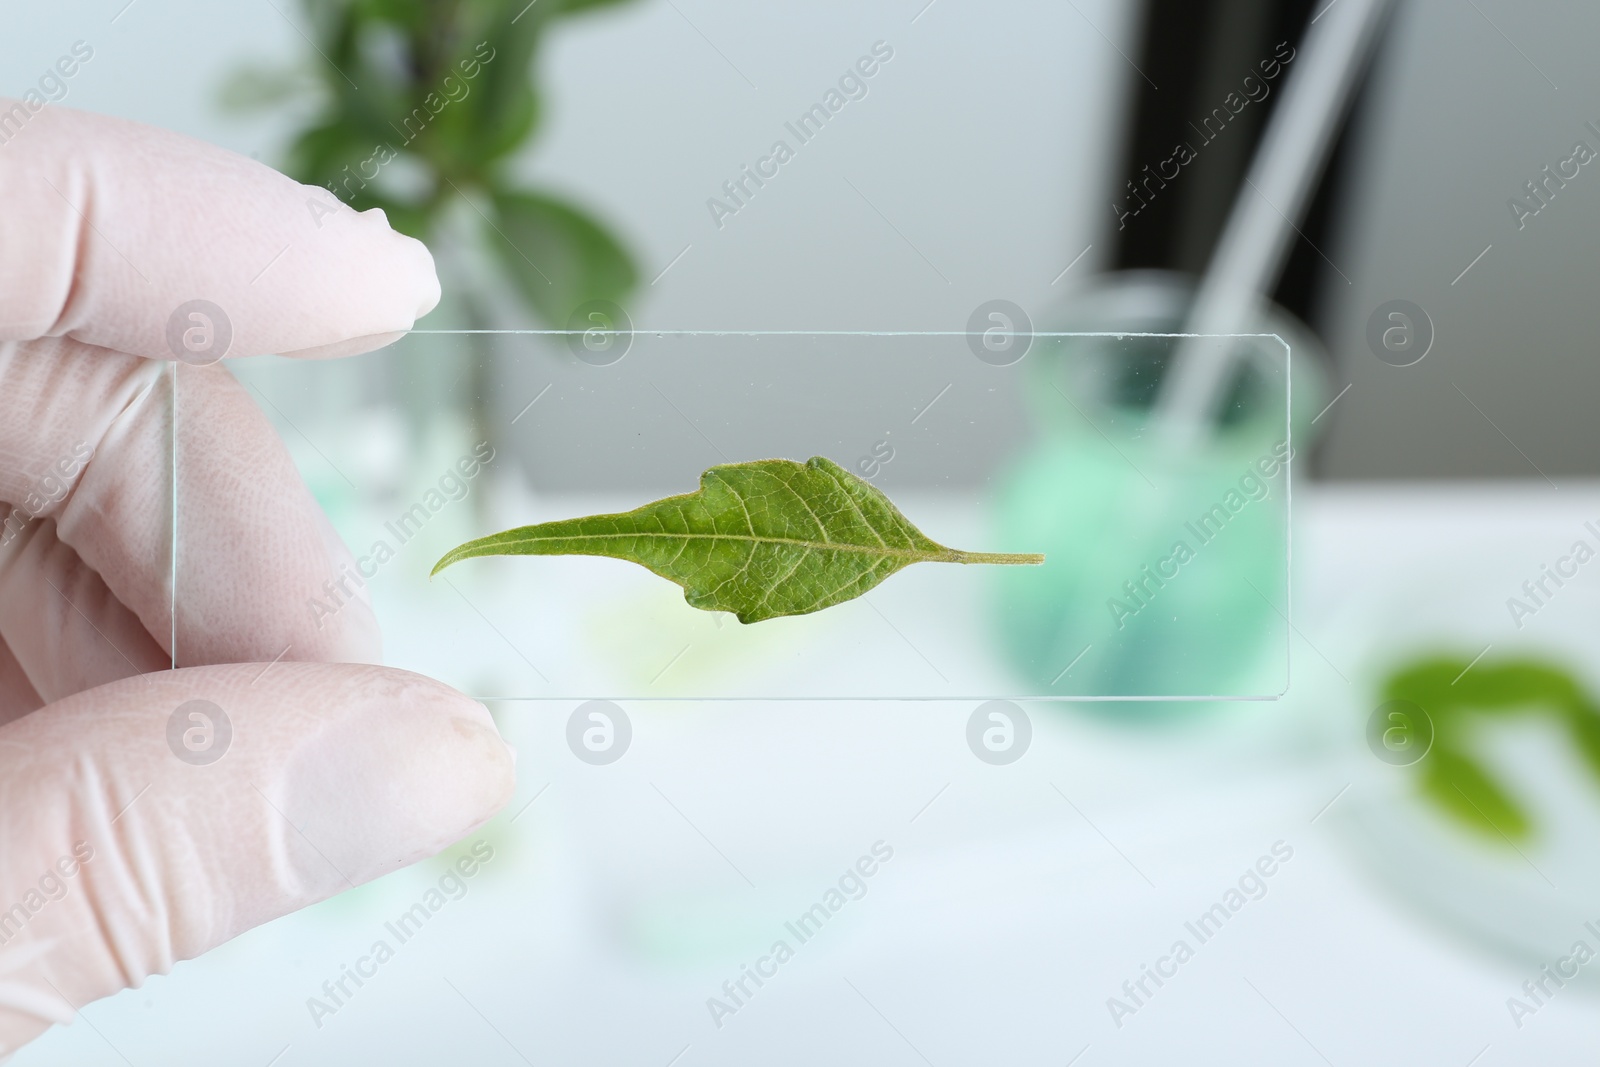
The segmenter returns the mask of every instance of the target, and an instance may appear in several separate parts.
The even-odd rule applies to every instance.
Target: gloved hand
[[[219,365],[193,365],[213,356],[276,353],[326,359],[389,344],[438,301],[438,283],[426,248],[390,230],[380,212],[355,213],[326,190],[302,186],[260,164],[168,132],[49,105],[0,146],[0,670],[0,1053],[11,1051],[89,1002],[142,982],[259,924],[429,856],[483,823],[510,798],[514,760],[483,707],[431,679],[377,666],[380,638],[369,606],[354,601],[319,626],[306,604],[350,559],[247,392]],[[179,481],[179,541],[173,553],[173,476]],[[178,710],[197,699],[223,710],[232,738],[205,705]],[[212,302],[192,319],[190,301]]]

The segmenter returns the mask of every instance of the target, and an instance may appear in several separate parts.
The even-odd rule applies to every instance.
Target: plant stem
[[[953,550],[949,562],[968,564],[1033,565],[1042,565],[1045,560],[1044,554],[1032,554],[965,552]]]

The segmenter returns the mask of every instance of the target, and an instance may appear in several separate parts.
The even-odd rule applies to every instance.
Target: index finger
[[[302,185],[262,164],[189,137],[133,122],[49,105],[33,112],[23,101],[0,100],[0,341],[64,336],[99,347],[156,359],[181,358],[194,302],[204,301],[215,333],[207,359],[272,353],[318,357],[353,354],[390,343],[437,303],[440,291],[430,255],[420,242],[392,231],[381,211],[355,212],[326,189]]]

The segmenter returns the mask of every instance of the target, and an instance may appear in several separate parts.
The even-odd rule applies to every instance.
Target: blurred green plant
[[[1495,664],[1471,664],[1468,660],[1442,656],[1419,660],[1394,672],[1382,690],[1384,701],[1406,700],[1425,710],[1432,723],[1433,745],[1417,765],[1420,788],[1427,799],[1464,826],[1499,841],[1525,841],[1534,832],[1531,817],[1471,753],[1474,719],[1484,716],[1507,718],[1548,715],[1562,724],[1591,773],[1600,780],[1600,709],[1578,681],[1559,665],[1533,660],[1513,660]]]
[[[381,208],[395,228],[434,246],[455,236],[449,227],[464,217],[476,232],[472,239],[496,261],[527,311],[549,328],[563,329],[574,309],[593,299],[622,303],[637,281],[630,254],[602,224],[570,203],[523,185],[512,173],[513,161],[538,133],[544,109],[534,73],[540,42],[551,25],[579,13],[628,1],[617,0],[305,0],[310,25],[308,66],[288,71],[243,70],[224,88],[223,102],[237,106],[281,105],[298,97],[316,100],[289,148],[286,171],[297,180],[326,187],[355,209]],[[471,326],[490,326],[489,311],[468,284],[456,286]]]

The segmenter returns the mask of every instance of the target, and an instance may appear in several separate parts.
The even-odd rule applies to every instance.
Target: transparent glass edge
[[[1118,703],[1137,704],[1168,703],[1271,703],[1283,700],[1292,689],[1293,583],[1293,460],[1285,464],[1285,536],[1284,687],[1276,693],[1224,694],[1034,695],[904,696],[861,695],[801,696],[743,695],[641,697],[594,694],[523,696],[468,694],[473,700],[505,703],[566,704],[576,700],[603,700],[647,704],[692,703],[830,703],[916,704],[966,703],[996,699],[1044,704]],[[1276,340],[1283,348],[1285,440],[1293,457],[1293,420],[1292,349],[1287,340],[1275,332],[1215,334],[1178,332],[1104,331],[1034,331],[1032,338],[1129,337],[1160,338],[1243,338]],[[177,449],[178,389],[178,362],[171,364],[171,518],[169,599],[171,666],[178,668],[177,617],[180,500]],[[705,336],[728,337],[966,337],[967,331],[690,330],[636,327],[622,332],[681,337]],[[432,335],[583,336],[584,330],[439,330],[413,329],[401,335]]]

